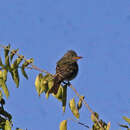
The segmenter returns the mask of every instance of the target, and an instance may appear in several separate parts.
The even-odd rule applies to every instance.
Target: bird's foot
[[[63,84],[67,86],[70,86],[72,84],[68,81],[66,82],[64,81],[63,80]]]

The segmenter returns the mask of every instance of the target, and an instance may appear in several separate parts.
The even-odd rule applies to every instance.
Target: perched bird
[[[69,81],[70,81],[76,77],[78,72],[78,67],[77,60],[83,57],[79,56],[77,56],[77,53],[75,51],[71,50],[70,50],[57,62],[56,69],[56,73],[54,79],[54,86],[50,89],[49,93],[54,93],[56,95],[58,91],[59,87],[62,81],[63,82],[64,80]]]

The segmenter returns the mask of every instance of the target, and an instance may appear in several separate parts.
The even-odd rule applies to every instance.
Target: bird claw
[[[63,80],[63,84],[67,86],[70,86],[72,84],[68,81],[66,82],[64,81]]]

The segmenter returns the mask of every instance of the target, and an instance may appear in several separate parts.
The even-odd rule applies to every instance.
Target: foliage
[[[0,105],[1,103],[0,112],[0,129],[5,130],[11,130],[12,126],[12,118],[11,114],[6,111],[5,111],[4,107],[5,103],[5,100],[3,98],[3,92],[6,97],[7,98],[8,98],[10,94],[9,95],[9,91],[7,85],[7,77],[9,73],[10,73],[13,80],[16,85],[17,89],[19,87],[19,83],[20,79],[19,74],[19,70],[20,68],[23,75],[27,80],[28,78],[28,77],[25,71],[25,68],[32,63],[33,63],[33,59],[32,58],[28,60],[25,60],[24,56],[22,55],[17,54],[18,50],[19,49],[13,50],[11,52],[10,47],[10,45],[4,47],[4,58],[1,58],[0,56],[0,89],[1,87],[0,94]],[[14,56],[16,55],[17,57],[15,58]],[[4,63],[2,59],[6,60],[4,61]]]
[[[56,95],[52,93],[51,95],[49,92],[49,90],[53,87],[54,83],[54,76],[56,75],[53,75],[44,70],[42,70],[33,65],[32,66],[33,60],[32,58],[28,59],[24,58],[24,56],[19,54],[18,53],[19,49],[10,50],[11,46],[9,45],[7,46],[2,46],[0,47],[4,48],[4,56],[2,59],[0,56],[0,89],[1,87],[0,94],[0,129],[5,130],[11,130],[13,125],[12,120],[12,115],[9,113],[4,109],[5,101],[3,97],[3,94],[8,98],[10,94],[9,93],[8,87],[7,84],[8,75],[10,72],[12,79],[16,85],[17,89],[19,86],[20,78],[19,73],[19,69],[21,69],[21,72],[23,76],[27,79],[28,79],[28,76],[25,70],[27,68],[35,69],[39,71],[40,71],[40,73],[36,76],[35,83],[35,87],[38,94],[40,97],[42,93],[43,94],[45,95],[46,99],[48,99],[50,95],[57,99],[62,105],[62,109],[64,113],[66,109],[67,99],[67,87],[71,86],[70,85],[70,83],[61,83],[57,93]],[[76,120],[80,118],[80,109],[81,109],[83,105],[82,104],[84,103],[90,112],[91,114],[91,119],[93,123],[92,128],[92,130],[109,130],[110,128],[110,122],[106,123],[101,119],[99,118],[99,114],[95,112],[93,112],[85,101],[85,97],[78,94],[76,90],[74,89],[73,89],[76,94],[79,98],[79,100],[76,104],[75,98],[70,99],[69,104],[69,106],[70,110],[76,119],[74,119],[72,118],[71,120],[87,128],[90,128],[87,125]],[[70,119],[69,117],[69,119],[61,121],[59,129],[62,130],[67,130],[67,123]],[[120,124],[121,127],[127,128],[127,130],[130,130],[130,128],[127,126],[130,125],[130,119],[126,117],[123,117],[123,119],[129,124],[127,125],[122,125]],[[17,130],[21,130],[23,129],[17,128],[15,129]],[[27,67],[30,65],[32,67]],[[44,72],[44,74],[42,73],[41,72]]]
[[[125,128],[128,130],[130,130],[130,118],[129,118],[125,116],[121,117],[125,120],[124,121],[129,125],[119,124],[120,127]]]

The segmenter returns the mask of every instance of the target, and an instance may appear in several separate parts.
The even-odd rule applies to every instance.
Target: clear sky
[[[18,48],[20,49],[20,53],[28,58],[33,57],[35,61],[34,64],[40,68],[44,69],[52,73],[55,73],[55,68],[57,60],[68,50],[71,49],[75,50],[78,54],[84,57],[83,59],[79,61],[79,73],[76,79],[72,81],[73,86],[75,87],[80,94],[84,95],[86,100],[93,110],[99,113],[101,118],[106,122],[111,121],[112,126],[111,130],[119,129],[118,123],[123,123],[122,116],[126,115],[126,116],[130,115],[130,0],[7,0],[1,0],[0,5],[0,44],[6,45],[10,42],[13,49]],[[15,85],[12,81],[10,77],[9,78],[8,84],[10,92],[10,96],[5,107],[13,116],[14,127],[27,128],[30,130],[55,130],[59,129],[59,124],[63,119],[67,119],[74,116],[70,111],[67,102],[67,110],[65,114],[63,114],[61,104],[51,96],[47,101],[43,95],[39,98],[36,92],[34,84],[35,78],[38,73],[37,71],[28,71],[29,77],[28,81],[21,76],[20,88],[16,89]],[[90,114],[84,105],[81,111],[81,116],[80,121],[85,123],[91,126]],[[68,130],[85,130],[86,128],[70,121],[68,124]],[[68,88],[68,100],[76,95]]]

